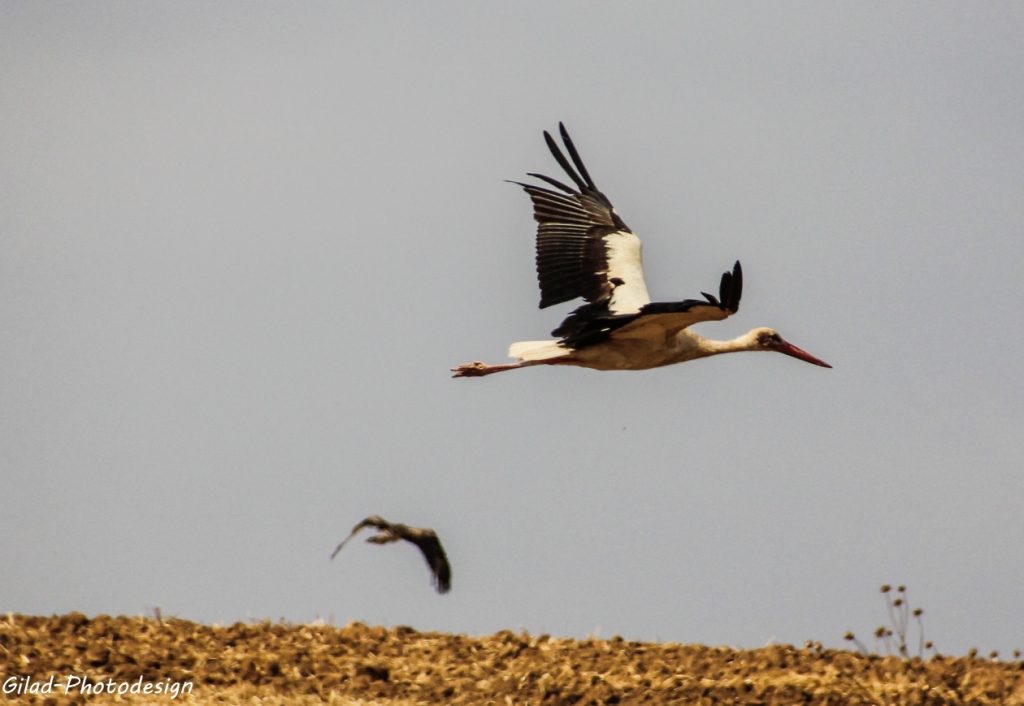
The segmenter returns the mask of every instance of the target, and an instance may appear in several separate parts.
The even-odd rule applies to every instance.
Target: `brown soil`
[[[177,700],[195,703],[268,703],[293,704],[326,701],[341,704],[532,704],[537,705],[667,703],[704,704],[1024,704],[1024,664],[968,658],[903,659],[777,646],[747,650],[592,639],[581,641],[503,632],[483,637],[418,632],[408,627],[389,629],[353,623],[341,629],[324,625],[247,624],[213,627],[182,620],[99,616],[93,619],[76,613],[48,618],[16,615],[0,618],[0,679],[26,676],[42,683],[54,674],[58,684],[71,674],[97,681],[161,683],[191,681],[192,695]],[[32,703],[103,703],[114,697],[63,693],[59,688],[47,696],[8,694],[5,698]],[[143,703],[171,703],[169,696],[124,695],[120,699]]]

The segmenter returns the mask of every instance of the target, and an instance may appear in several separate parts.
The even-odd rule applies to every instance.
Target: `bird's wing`
[[[583,297],[592,306],[612,315],[636,313],[650,301],[643,274],[640,240],[621,219],[608,199],[596,188],[564,126],[560,123],[560,136],[572,160],[571,164],[550,134],[544,131],[545,141],[556,160],[578,188],[574,189],[552,178],[538,174],[529,174],[555,187],[557,191],[533,185],[516,182],[526,190],[534,203],[534,216],[538,224],[536,251],[537,272],[541,291],[541,308]]]
[[[382,529],[391,526],[383,518],[376,516],[372,516],[365,519],[355,526],[347,537],[335,549],[330,558],[332,560],[355,535],[364,528],[370,526]]]
[[[421,551],[432,573],[432,578],[438,592],[443,594],[450,590],[451,582],[451,568],[444,550],[435,532],[428,529],[410,528],[410,532],[406,534],[405,538],[415,544]]]
[[[673,336],[683,329],[700,322],[722,320],[737,312],[742,292],[742,268],[737,260],[732,271],[723,273],[720,285],[719,297],[703,293],[706,301],[694,300],[672,303],[651,303],[642,308],[639,315],[635,320],[616,330],[610,335],[614,338],[644,338],[661,334]]]
[[[704,300],[687,300],[671,303],[651,303],[646,305],[636,314],[624,316],[596,317],[584,320],[567,335],[563,343],[572,348],[578,350],[611,338],[618,339],[648,339],[667,336],[673,336],[683,329],[700,322],[723,320],[738,310],[742,292],[742,268],[737,260],[732,271],[723,273],[718,297],[703,292]]]

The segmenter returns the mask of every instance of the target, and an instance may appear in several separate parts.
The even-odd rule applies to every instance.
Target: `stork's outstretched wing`
[[[355,526],[349,535],[335,549],[330,558],[332,561],[335,557],[349,541],[365,527],[374,527],[378,529],[383,529],[391,525],[382,518],[378,516],[372,516],[365,519]]]
[[[646,337],[653,327],[667,335],[673,336],[683,329],[700,322],[722,320],[737,312],[742,292],[742,268],[737,260],[732,271],[723,273],[720,285],[719,298],[702,292],[707,301],[689,300],[673,303],[651,303],[642,308],[638,317],[632,322],[615,331],[612,335],[616,338]]]
[[[559,124],[561,139],[572,160],[571,164],[549,133],[544,131],[545,140],[555,159],[578,188],[574,189],[552,178],[538,174],[529,174],[555,187],[558,191],[518,182],[533,200],[535,218],[538,222],[536,260],[542,308],[582,297],[589,303],[573,312],[577,318],[590,318],[595,315],[616,315],[638,313],[650,300],[643,275],[640,240],[619,217],[609,200],[596,188],[564,126]]]
[[[732,271],[723,273],[718,297],[703,292],[704,300],[687,300],[671,303],[650,303],[642,307],[637,314],[593,318],[583,321],[566,333],[563,344],[577,350],[611,338],[618,339],[643,339],[673,336],[683,329],[700,322],[722,320],[737,312],[742,294],[743,281],[741,265],[737,260]],[[566,328],[570,322],[568,318],[561,328]]]
[[[408,533],[404,538],[413,543],[420,549],[431,571],[434,585],[439,593],[447,593],[451,586],[451,568],[444,550],[435,532],[431,530],[418,529]]]

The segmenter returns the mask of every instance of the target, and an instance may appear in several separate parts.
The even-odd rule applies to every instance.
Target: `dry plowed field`
[[[337,704],[524,704],[543,705],[570,704],[1024,704],[1024,671],[1020,662],[996,662],[973,658],[940,658],[926,661],[861,656],[849,652],[776,646],[747,650],[593,639],[581,641],[503,632],[483,637],[418,632],[406,627],[387,629],[354,623],[340,629],[325,625],[247,624],[213,627],[176,619],[87,617],[75,613],[50,618],[12,615],[0,618],[0,672],[7,690],[45,683],[54,675],[56,686],[84,676],[91,683],[106,682],[116,694],[86,694],[53,686],[48,694],[7,694],[5,698],[29,703],[224,703],[304,704],[325,701]],[[192,693],[154,694],[153,688],[192,682]],[[148,683],[151,694],[130,692]]]

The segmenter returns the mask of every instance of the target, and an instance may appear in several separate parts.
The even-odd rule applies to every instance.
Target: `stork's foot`
[[[454,374],[452,378],[467,377],[482,377],[494,373],[517,368],[522,367],[522,363],[517,363],[491,366],[479,361],[475,361],[451,369]]]
[[[474,361],[474,362],[461,365],[451,369],[454,374],[452,378],[467,377],[478,377],[488,375],[490,366],[480,361]]]

